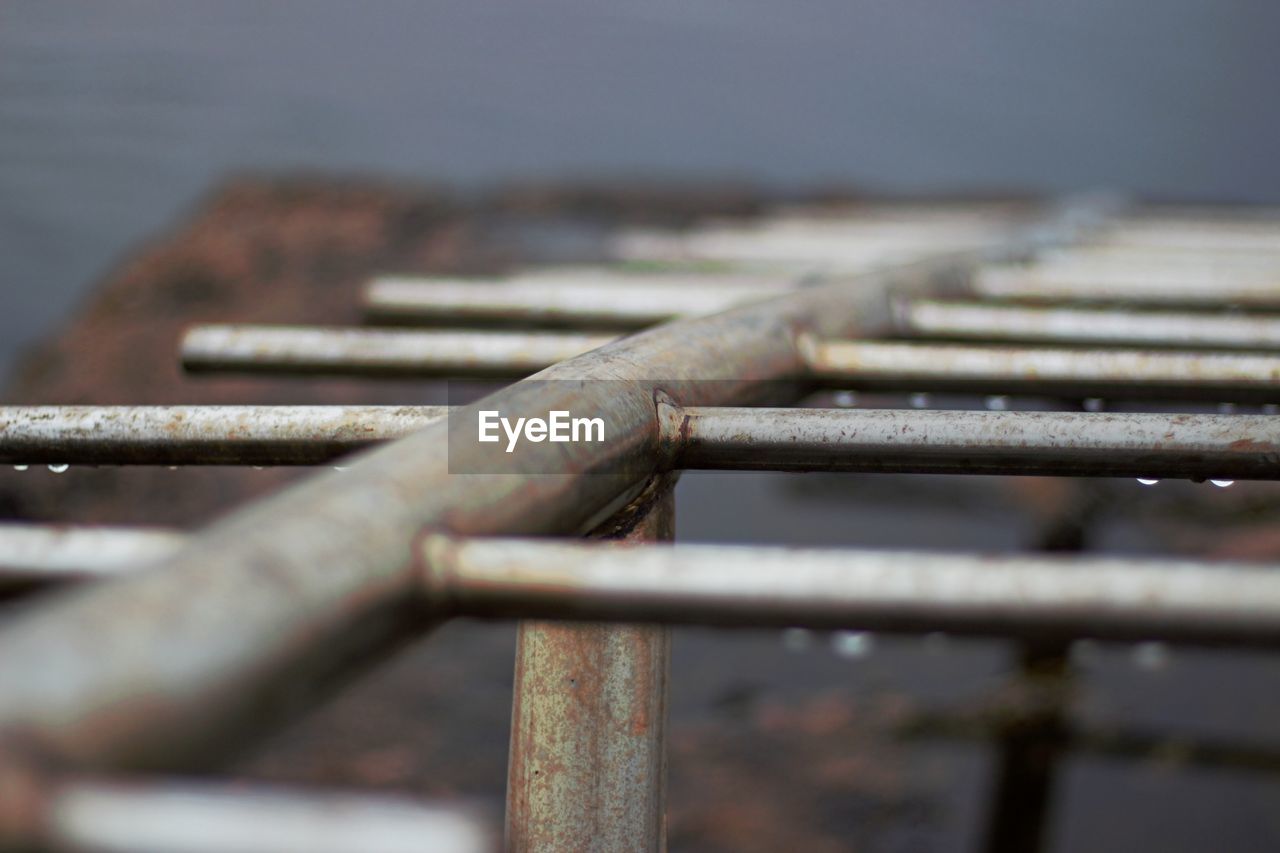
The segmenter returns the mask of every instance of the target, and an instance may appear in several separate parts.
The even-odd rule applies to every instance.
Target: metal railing
[[[760,407],[819,387],[1280,404],[1280,319],[1259,311],[1280,304],[1280,220],[1118,212],[1097,203],[1066,205],[1039,218],[993,210],[873,208],[851,218],[793,213],[746,226],[710,226],[681,234],[628,234],[617,244],[621,256],[671,264],[667,272],[541,271],[500,282],[377,280],[365,294],[372,321],[523,324],[537,330],[197,327],[182,344],[187,369],[262,373],[506,377],[516,381],[469,407],[0,407],[0,460],[10,464],[315,464],[343,457],[344,471],[319,474],[196,533],[0,526],[0,588],[9,593],[79,581],[78,589],[36,604],[0,629],[0,843],[80,849],[482,849],[494,843],[482,816],[455,806],[363,800],[334,811],[323,797],[165,786],[154,777],[215,767],[230,747],[276,727],[409,639],[455,616],[520,619],[505,840],[509,850],[663,849],[668,624],[796,626],[1019,637],[1031,662],[1051,659],[1076,637],[1273,646],[1280,642],[1280,576],[1269,566],[1108,558],[1018,557],[671,545],[672,487],[680,469],[744,469],[1280,479],[1280,423],[1270,414],[863,410]],[[483,448],[449,439],[482,408],[592,411],[604,420],[604,442],[530,446],[495,477]],[[991,836],[991,849],[1024,849],[1034,831]],[[1213,311],[1240,302],[1253,313]]]

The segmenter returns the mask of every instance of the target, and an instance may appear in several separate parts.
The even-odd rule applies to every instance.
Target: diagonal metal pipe
[[[803,337],[836,338],[880,332],[890,327],[890,290],[924,290],[941,279],[956,279],[982,260],[1020,256],[1049,242],[1073,239],[1086,221],[1071,211],[1059,221],[982,246],[811,288],[719,314],[656,327],[555,365],[535,377],[558,382],[517,382],[476,405],[513,410],[579,409],[601,414],[608,440],[597,443],[537,444],[499,475],[469,474],[492,461],[474,444],[449,447],[454,418],[357,457],[348,471],[322,474],[239,511],[203,531],[172,557],[135,574],[73,591],[14,619],[0,631],[0,743],[21,745],[53,760],[91,768],[189,768],[225,762],[236,747],[312,705],[353,673],[430,628],[444,614],[423,606],[416,542],[432,534],[562,534],[582,532],[623,506],[659,468],[663,449],[654,398],[663,394],[682,407],[749,401],[766,381],[802,377],[808,367],[799,343]]]
[[[512,385],[487,399],[500,408],[579,408],[603,413],[609,441],[599,444],[531,445],[530,467],[499,476],[452,474],[470,461],[448,452],[449,423],[440,423],[356,459],[349,471],[323,474],[240,511],[203,532],[179,553],[151,570],[74,592],[8,624],[0,634],[0,737],[17,737],[56,758],[92,767],[195,767],[226,760],[233,747],[306,707],[345,676],[429,627],[420,605],[413,542],[427,533],[573,533],[605,518],[631,498],[658,466],[659,436],[654,397],[661,390],[683,405],[710,405],[748,398],[761,382],[804,373],[797,342],[800,334],[853,335],[887,327],[889,286],[923,282],[975,259],[964,255],[938,259],[644,332],[548,369],[538,378],[576,381]]]

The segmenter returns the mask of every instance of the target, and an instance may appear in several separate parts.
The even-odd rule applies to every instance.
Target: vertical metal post
[[[1049,848],[1049,829],[1052,817],[1058,774],[1067,734],[1066,712],[1061,703],[1063,684],[1071,677],[1067,645],[1051,641],[1043,643],[1028,642],[1020,644],[1018,664],[1021,680],[1032,692],[1033,707],[1002,727],[997,746],[996,776],[993,786],[983,849],[988,853],[1035,853]]]
[[[1017,650],[1018,682],[1031,695],[1030,707],[1002,727],[996,746],[996,767],[985,831],[984,853],[1029,853],[1049,849],[1051,824],[1060,765],[1066,752],[1069,730],[1067,707],[1074,672],[1070,660],[1070,644],[1047,639],[1021,641]],[[1076,485],[1070,506],[1042,530],[1034,550],[1050,553],[1081,553],[1088,549],[1088,531],[1095,519],[1106,511],[1106,493],[1088,485]]]
[[[666,730],[670,629],[654,626],[528,621],[520,624],[517,649],[507,797],[506,844],[510,851],[665,851]],[[620,543],[672,539],[674,535],[673,477],[661,477],[652,482],[642,496],[590,535]]]

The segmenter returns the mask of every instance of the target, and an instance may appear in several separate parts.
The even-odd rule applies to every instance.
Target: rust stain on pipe
[[[519,627],[508,786],[507,845],[512,851],[649,851],[665,849],[665,748],[670,630],[660,626],[528,621]],[[593,538],[615,541],[621,548],[630,543],[670,539],[674,536],[673,475],[655,478],[638,498],[591,534]]]

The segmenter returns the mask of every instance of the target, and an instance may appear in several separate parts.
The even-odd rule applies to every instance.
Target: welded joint
[[[459,608],[457,575],[461,564],[457,553],[459,545],[467,540],[448,533],[434,529],[421,532],[411,545],[411,556],[419,597],[426,610],[426,617],[433,621],[446,619],[458,614]]]
[[[889,327],[892,332],[914,334],[912,315],[913,304],[919,300],[917,296],[900,295],[896,296],[890,295],[889,300]]]
[[[636,496],[607,520],[588,531],[585,535],[586,539],[613,544],[634,545],[638,541],[673,539],[673,531],[659,535],[649,535],[645,533],[656,514],[661,515],[660,504],[669,498],[681,474],[679,470],[660,471],[648,480]]]
[[[674,471],[688,441],[691,425],[691,417],[671,396],[661,389],[654,391],[654,397],[658,429],[658,448],[657,471]]]
[[[465,560],[459,552],[472,538],[434,529],[421,532],[412,545],[413,570],[420,596],[427,610],[427,617],[433,622],[465,614],[465,606],[459,591],[466,588]],[[588,538],[607,543],[616,543],[627,538],[652,510],[656,501],[661,500],[673,489],[680,472],[669,471],[657,474],[648,481],[637,497],[616,513],[607,523],[596,528],[588,534]]]
[[[796,335],[794,342],[798,358],[805,369],[805,373],[813,373],[821,360],[822,345],[817,336],[807,332]],[[896,322],[896,316],[893,321]]]

